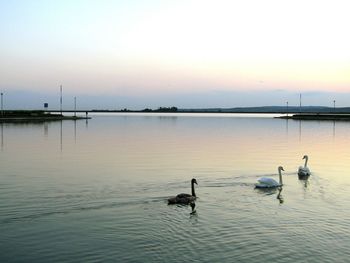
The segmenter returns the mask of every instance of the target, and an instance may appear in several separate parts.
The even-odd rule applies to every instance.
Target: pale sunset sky
[[[180,108],[223,107],[283,105],[288,101],[290,105],[298,105],[299,93],[303,93],[303,105],[332,106],[335,99],[338,106],[350,106],[350,1],[332,0],[164,0],[97,0],[93,1],[81,0],[0,0],[0,91],[4,93],[5,108],[42,108],[43,102],[49,102],[50,108],[59,108],[59,86],[63,84],[64,106],[70,108],[75,95],[78,99],[78,108],[118,109],[127,107],[131,109],[156,108],[160,106],[176,106]]]

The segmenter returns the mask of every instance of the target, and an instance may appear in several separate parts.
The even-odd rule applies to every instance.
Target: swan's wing
[[[192,197],[192,195],[183,193],[179,194],[175,197],[178,198],[188,198]]]
[[[261,184],[268,186],[274,185],[278,185],[278,182],[271,178],[265,177],[261,177],[263,178],[259,178],[258,181]]]
[[[188,194],[180,194],[176,196],[176,203],[181,204],[188,204],[194,201],[195,201],[196,197]]]
[[[188,204],[196,200],[196,197],[189,194],[181,193],[182,194],[178,194],[176,197],[172,197],[168,199],[168,204]]]

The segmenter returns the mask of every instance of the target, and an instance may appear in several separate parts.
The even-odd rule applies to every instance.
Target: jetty
[[[339,113],[304,113],[300,114],[295,114],[287,116],[280,116],[275,118],[287,119],[300,120],[304,120],[323,121],[321,120],[330,121],[350,121],[350,114],[348,113],[343,113],[345,114]]]
[[[89,119],[92,117],[84,116],[64,116],[63,114],[57,113],[52,113],[41,110],[8,110],[0,113],[0,123],[26,122],[42,122],[53,121],[70,120],[74,120]]]

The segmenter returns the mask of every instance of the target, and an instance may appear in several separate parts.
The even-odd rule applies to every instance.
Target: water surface
[[[212,262],[347,262],[350,255],[349,191],[350,187],[350,122],[288,121],[267,116],[220,114],[95,114],[91,120],[54,122],[41,124],[1,124],[0,177],[0,262],[71,262],[94,261],[135,262],[177,262],[181,261]],[[190,181],[193,177],[198,180],[196,212],[191,214],[191,206],[167,206],[166,198],[182,192],[190,192]],[[277,168],[280,164],[285,168],[283,191],[259,191],[253,188],[256,180],[263,175],[277,179]],[[309,164],[312,174],[308,180],[299,180],[296,172],[304,154],[309,154]]]

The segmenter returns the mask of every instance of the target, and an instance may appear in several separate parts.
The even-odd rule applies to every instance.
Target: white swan
[[[283,185],[282,179],[282,175],[281,171],[284,171],[283,167],[281,166],[278,167],[279,178],[279,182],[271,178],[263,177],[258,179],[258,183],[254,186],[257,188],[274,188],[279,187]]]
[[[303,159],[305,159],[305,163],[304,166],[300,166],[298,170],[298,175],[302,177],[309,176],[311,174],[310,170],[307,166],[308,160],[308,156],[306,155],[304,155]]]
[[[195,201],[196,200],[196,196],[194,186],[194,184],[198,184],[197,183],[196,179],[193,178],[191,181],[191,194],[187,194],[181,193],[183,194],[178,194],[177,196],[169,198],[168,200],[168,204],[189,204]]]

